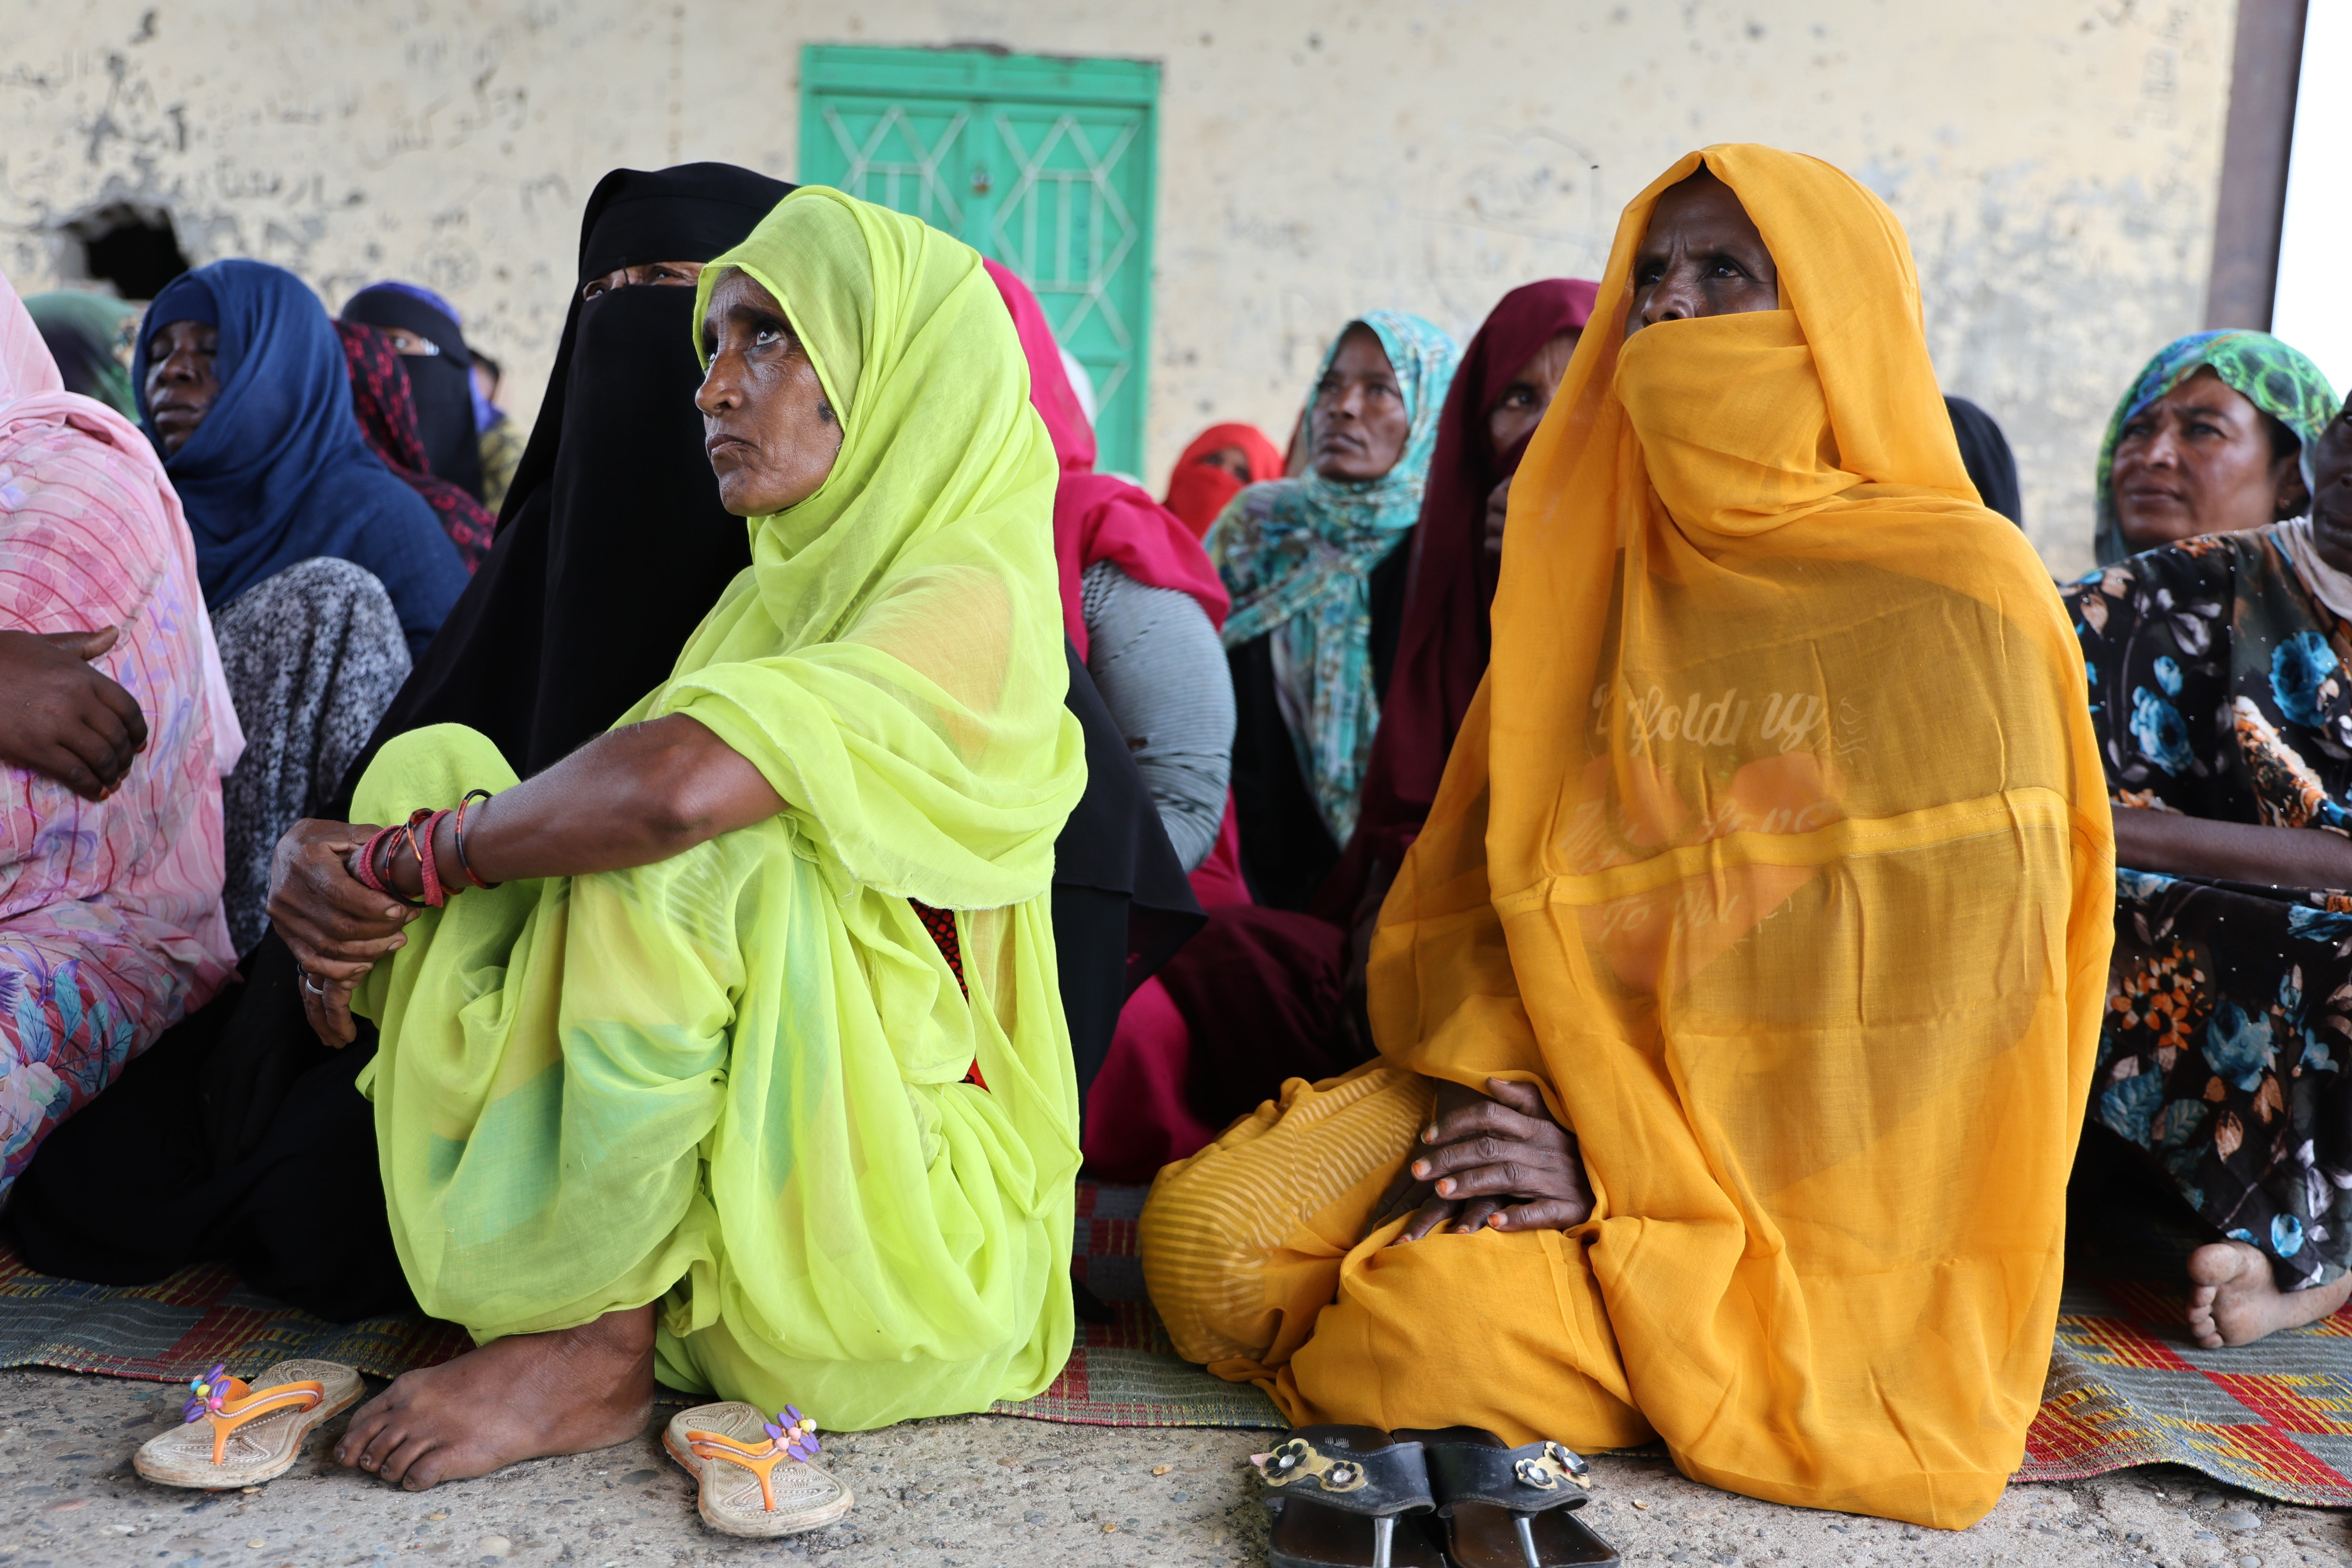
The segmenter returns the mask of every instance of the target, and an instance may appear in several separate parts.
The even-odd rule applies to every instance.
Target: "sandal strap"
[[[324,1399],[324,1385],[317,1382],[291,1383],[257,1391],[244,1385],[241,1380],[229,1379],[224,1386],[233,1391],[218,1410],[204,1412],[203,1417],[214,1429],[213,1464],[224,1464],[226,1440],[246,1424],[288,1410],[307,1411],[317,1407]]]
[[[756,1447],[723,1435],[702,1431],[690,1431],[685,1434],[691,1451],[698,1458],[732,1464],[751,1472],[760,1483],[763,1511],[775,1511],[772,1475],[777,1465],[788,1456],[784,1450],[764,1440]]]
[[[1466,1442],[1434,1442],[1428,1445],[1427,1466],[1437,1494],[1443,1499],[1440,1513],[1448,1513],[1457,1504],[1489,1504],[1517,1513],[1535,1513],[1560,1508],[1578,1509],[1586,1503],[1591,1484],[1589,1467],[1580,1455],[1555,1441],[1542,1440],[1509,1449]]]
[[[1430,1510],[1433,1506],[1429,1471],[1420,1442],[1394,1441],[1375,1427],[1320,1426],[1297,1429],[1270,1453],[1254,1460],[1273,1500],[1296,1495],[1339,1510],[1374,1517]]]

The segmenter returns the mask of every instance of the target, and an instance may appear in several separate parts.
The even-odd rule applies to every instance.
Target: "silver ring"
[[[300,972],[302,988],[313,995],[324,997],[325,988],[319,977],[307,971]]]

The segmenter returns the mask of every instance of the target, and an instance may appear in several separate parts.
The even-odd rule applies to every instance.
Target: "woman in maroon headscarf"
[[[1033,399],[1062,462],[1054,520],[1066,629],[1141,772],[1167,837],[1202,905],[1243,896],[1227,786],[1234,719],[1230,679],[1218,633],[1228,610],[1227,593],[1194,534],[1181,521],[1129,481],[1093,472],[1096,437],[1067,377],[1060,350],[1036,299],[1011,271],[992,261],[985,263],[1011,312],[1030,367]],[[1086,1106],[1082,1137],[1088,1165],[1109,1179],[1145,1181],[1162,1164],[1195,1151],[1212,1134],[1185,1108],[1188,1030],[1155,977],[1129,994],[1099,1068],[1080,1051],[1079,1088]]]
[[[1444,402],[1414,538],[1397,653],[1368,765],[1356,829],[1307,915],[1248,907],[1210,908],[1208,924],[1160,970],[1161,984],[1190,1027],[1190,1108],[1202,1123],[1218,1129],[1277,1093],[1287,1078],[1329,1078],[1372,1054],[1361,1019],[1361,972],[1372,919],[1431,805],[1454,737],[1486,669],[1489,650],[1488,614],[1499,568],[1503,501],[1529,436],[1540,421],[1596,301],[1597,285],[1581,279],[1544,279],[1507,293],[1467,346]]]

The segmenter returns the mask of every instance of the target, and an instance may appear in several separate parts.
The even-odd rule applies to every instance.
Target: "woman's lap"
[[[383,1026],[373,1088],[394,1234],[421,1302],[486,1337],[562,1326],[660,1300],[665,1379],[774,1405],[788,1397],[830,1426],[856,1426],[985,1405],[1052,1376],[1067,1347],[1066,1268],[1053,1258],[1055,1211],[1017,1194],[1022,1153],[987,1089],[904,1078],[832,894],[779,820],[722,837],[654,868],[467,892],[412,925],[410,946],[362,987],[362,1004]],[[514,779],[487,739],[457,726],[435,726],[388,744],[360,784],[354,810],[383,822]],[[912,938],[937,952],[898,900]],[[1043,928],[1045,900],[1019,910]]]
[[[1596,1448],[1641,1444],[1652,1434],[1628,1403],[1615,1344],[1581,1245],[1558,1233],[1439,1235],[1400,1246],[1362,1244],[1363,1228],[1402,1165],[1431,1102],[1427,1080],[1378,1062],[1312,1087],[1297,1080],[1200,1154],[1162,1173],[1146,1206],[1139,1237],[1147,1283],[1181,1352],[1228,1378],[1265,1386],[1292,1419],[1400,1426],[1484,1424],[1514,1444],[1543,1436]]]
[[[2283,1288],[2310,1287],[2341,1276],[2352,1255],[2352,1090],[2344,1070],[2352,1034],[2352,914],[2328,906],[2342,898],[2121,871],[2108,1005],[2090,1104],[2091,1117],[2154,1156],[2185,1201],[2223,1234],[2257,1247],[2271,1258]]]

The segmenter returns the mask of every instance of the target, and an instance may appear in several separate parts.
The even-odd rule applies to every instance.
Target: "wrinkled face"
[[[2251,530],[2301,513],[2307,498],[2300,474],[2299,446],[2281,438],[2273,422],[2206,366],[2127,421],[2119,433],[2110,472],[2110,487],[2123,539],[2137,552],[2201,535]]]
[[[730,271],[712,291],[702,326],[703,348],[710,363],[695,401],[705,420],[706,446],[726,509],[736,516],[762,516],[785,510],[815,493],[832,470],[844,434],[813,363],[773,296],[741,271]]]
[[[1250,482],[1250,470],[1248,454],[1239,446],[1229,446],[1203,455],[1195,460],[1198,465],[1221,468],[1244,484]]]
[[[581,296],[583,300],[592,300],[614,289],[635,286],[696,287],[705,264],[698,261],[664,261],[627,267],[588,280],[582,286]]]
[[[1369,481],[1384,476],[1400,461],[1410,429],[1409,413],[1398,377],[1375,331],[1360,323],[1349,327],[1319,384],[1310,417],[1313,430],[1310,445],[1315,471],[1329,480]]]
[[[1660,195],[1632,267],[1633,299],[1624,327],[1627,335],[1657,321],[1779,309],[1777,267],[1756,226],[1730,188],[1704,168]]]
[[[2338,570],[2352,574],[2352,400],[2326,426],[2314,450],[2315,490],[2311,502],[2312,528],[2320,555]]]
[[[220,331],[213,324],[189,321],[170,322],[154,333],[149,343],[150,361],[144,391],[151,421],[167,458],[183,447],[198,427],[221,391],[215,369]]]
[[[1551,337],[1512,377],[1487,415],[1490,458],[1499,458],[1538,425],[1556,394],[1581,332],[1571,329]]]

